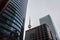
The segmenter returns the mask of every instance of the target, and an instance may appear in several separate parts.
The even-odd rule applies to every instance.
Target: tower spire
[[[31,26],[31,21],[29,17],[29,23],[28,27],[30,30]]]

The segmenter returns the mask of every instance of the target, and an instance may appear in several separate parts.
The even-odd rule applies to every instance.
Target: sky
[[[54,26],[58,35],[59,35],[59,39],[60,37],[60,0],[28,0],[27,9],[26,15],[25,26],[25,30],[24,28],[25,31],[28,30],[29,18],[31,19],[31,24],[32,28],[36,27],[36,26],[40,25],[40,23],[39,19],[47,15],[50,15],[52,20],[54,24]]]

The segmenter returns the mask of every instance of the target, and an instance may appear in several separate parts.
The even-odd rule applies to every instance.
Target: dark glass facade
[[[23,36],[24,26],[25,17],[26,13],[27,1],[28,0],[9,0],[9,2],[5,9],[3,11],[0,16],[0,40],[23,40]]]
[[[47,24],[44,24],[40,25],[34,28],[27,30],[26,33],[25,40],[54,40],[53,37],[52,32],[50,30],[48,25]]]

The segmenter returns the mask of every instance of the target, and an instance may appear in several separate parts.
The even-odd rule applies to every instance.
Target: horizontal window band
[[[23,6],[24,5],[24,2],[19,0],[18,2],[17,0],[12,0],[13,3],[16,3],[16,5],[18,5],[18,6]],[[19,2],[20,1],[20,2]]]
[[[20,4],[16,1],[16,2],[12,0],[11,2],[15,4],[13,5],[15,5],[20,8]]]
[[[13,12],[12,10],[7,9],[5,10],[6,13],[12,16],[14,16],[17,17],[19,21],[19,20],[22,22],[21,20],[24,20],[21,18],[21,16],[19,16]],[[7,12],[8,12],[8,13]],[[17,15],[17,16],[16,16]],[[20,17],[20,18],[19,17]],[[21,19],[20,18],[21,18]]]
[[[19,4],[21,4],[21,1],[20,0],[16,1],[18,0],[12,0],[13,3],[13,1]]]
[[[20,26],[14,22],[13,21],[13,20],[6,17],[5,17],[7,20],[13,23],[19,28],[20,28],[21,24]]]
[[[20,31],[11,25],[7,23],[0,19],[0,23],[4,24],[2,23],[4,23],[11,27],[15,29],[19,32],[20,32]],[[5,27],[5,26],[4,25],[4,27]]]
[[[3,31],[4,30],[13,34],[14,34],[16,33],[2,26],[0,26],[0,29],[1,27]],[[17,36],[20,37],[20,35]]]
[[[9,15],[13,18],[18,21],[22,23],[21,19],[20,19],[16,16],[11,14],[7,11],[3,12]],[[17,19],[14,18],[15,16]]]
[[[13,1],[9,2],[12,3],[15,7],[16,8],[21,9],[19,8],[17,8],[19,7],[14,5],[17,5],[13,2],[15,1],[11,2]],[[23,4],[18,6],[20,6],[21,7],[21,5],[24,9],[24,6],[22,6]],[[21,12],[22,14],[22,9]],[[11,4],[10,3],[10,5],[11,5]]]
[[[13,3],[17,8],[20,8],[20,10],[23,4],[21,4],[21,3],[19,4],[17,1],[16,2],[12,0],[10,3]],[[21,4],[21,5],[20,5]]]
[[[2,26],[4,25],[0,25],[0,28],[2,28],[2,30],[6,30],[6,31],[14,33],[14,32],[4,27]]]
[[[5,13],[5,14],[2,15],[5,15],[6,18],[12,22],[14,23],[11,19],[8,19],[11,18],[21,25],[21,23],[20,23],[14,18],[13,17]],[[20,28],[19,25],[17,24],[18,27]],[[7,17],[6,16],[7,16]],[[9,17],[9,18],[8,17]],[[15,24],[16,24],[16,23]]]
[[[18,9],[18,13],[16,13],[17,9],[12,8],[14,9],[10,8],[13,7],[12,5],[8,6],[10,5],[8,5],[7,11],[9,7],[10,9],[8,10],[11,11],[13,13],[17,14],[20,18],[21,16],[21,20],[23,16],[21,14],[19,10]]]
[[[18,13],[22,13],[21,9],[16,7],[12,2],[8,5],[13,6],[14,9],[19,11],[20,12]],[[21,16],[23,15],[21,14],[20,14]],[[19,10],[19,9],[20,9],[21,10]]]
[[[1,20],[10,25],[12,25],[8,23],[1,19],[0,20]],[[21,28],[19,28],[15,23],[16,27],[14,28],[18,27],[20,30],[21,32]],[[8,19],[8,21],[9,21],[9,20]],[[10,20],[10,22],[11,22],[11,21]],[[14,27],[14,26],[13,25],[13,27]]]
[[[16,23],[10,20],[5,17],[5,20],[9,21],[9,22],[14,23],[17,27],[21,29]],[[0,19],[3,20],[4,20],[2,17]],[[21,26],[21,25],[20,24],[20,26]]]

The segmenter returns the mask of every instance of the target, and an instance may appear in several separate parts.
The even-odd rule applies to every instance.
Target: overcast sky
[[[26,17],[25,30],[28,30],[29,18],[30,16],[32,28],[37,26],[40,25],[39,19],[49,14],[51,17],[55,27],[56,31],[60,38],[60,0],[28,0],[27,10]]]

